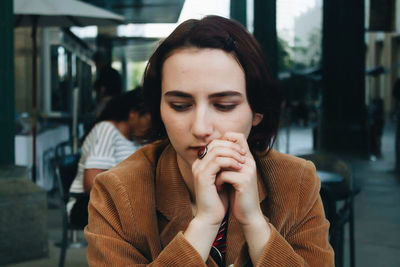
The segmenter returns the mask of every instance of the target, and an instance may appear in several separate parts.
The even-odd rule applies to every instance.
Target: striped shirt
[[[78,166],[78,171],[69,191],[75,193],[80,193],[84,192],[83,184],[84,172],[85,169],[102,169],[107,170],[121,162],[133,153],[139,148],[139,145],[129,140],[124,136],[121,133],[111,122],[103,121],[104,122],[97,123],[85,139],[82,148],[81,157]]]

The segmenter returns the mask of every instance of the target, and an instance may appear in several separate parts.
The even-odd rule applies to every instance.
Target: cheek
[[[233,123],[232,127],[234,127],[234,132],[238,132],[244,134],[247,138],[251,130],[252,126],[251,121],[244,119],[242,120],[238,120]]]
[[[223,132],[227,132],[228,131],[242,133],[247,137],[249,134],[251,130],[252,126],[252,112],[247,110],[248,109],[243,109],[230,115],[229,118],[225,117],[219,119],[220,123],[218,123],[219,127],[223,127],[224,128],[220,128],[222,133]]]
[[[172,138],[177,137],[174,135],[178,135],[182,136],[183,131],[184,132],[186,125],[184,121],[179,119],[174,118],[170,116],[166,117],[165,116],[165,120],[163,120],[168,135]],[[173,135],[175,136],[170,136]]]
[[[165,127],[167,127],[168,121],[168,112],[167,114],[165,103],[164,105],[162,101],[161,103],[160,107],[160,111],[161,119]]]
[[[180,117],[175,114],[169,110],[169,108],[162,104],[160,110],[161,114],[161,118],[169,136],[170,138],[173,137],[169,135],[182,130],[185,124],[183,118]]]

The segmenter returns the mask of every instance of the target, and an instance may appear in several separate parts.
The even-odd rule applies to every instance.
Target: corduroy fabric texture
[[[189,193],[179,171],[176,160],[176,153],[168,142],[157,142],[144,147],[117,166],[99,175],[96,179],[91,195],[89,206],[89,223],[85,230],[85,236],[88,242],[87,257],[90,266],[216,266],[215,262],[210,258],[205,262],[182,234],[193,217]],[[322,202],[319,195],[320,184],[314,165],[309,161],[283,154],[273,150],[266,157],[257,157],[259,194],[261,207],[266,219],[271,227],[271,236],[255,266],[334,266],[334,258],[333,251],[328,241],[329,222],[325,218]],[[252,266],[243,232],[237,220],[230,214],[228,221],[226,265],[243,266]]]

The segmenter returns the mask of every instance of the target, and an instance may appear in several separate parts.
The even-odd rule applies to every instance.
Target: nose
[[[192,121],[191,131],[192,133],[197,139],[205,141],[209,137],[213,134],[214,128],[212,120],[212,116],[207,112],[207,108],[203,107],[199,107],[195,109],[194,115]]]

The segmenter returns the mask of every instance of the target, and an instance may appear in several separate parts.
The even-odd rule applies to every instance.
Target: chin
[[[193,162],[198,158],[194,156],[193,157],[192,153],[177,153],[177,157],[178,155],[180,159],[181,157],[181,161],[190,166],[192,166]]]

